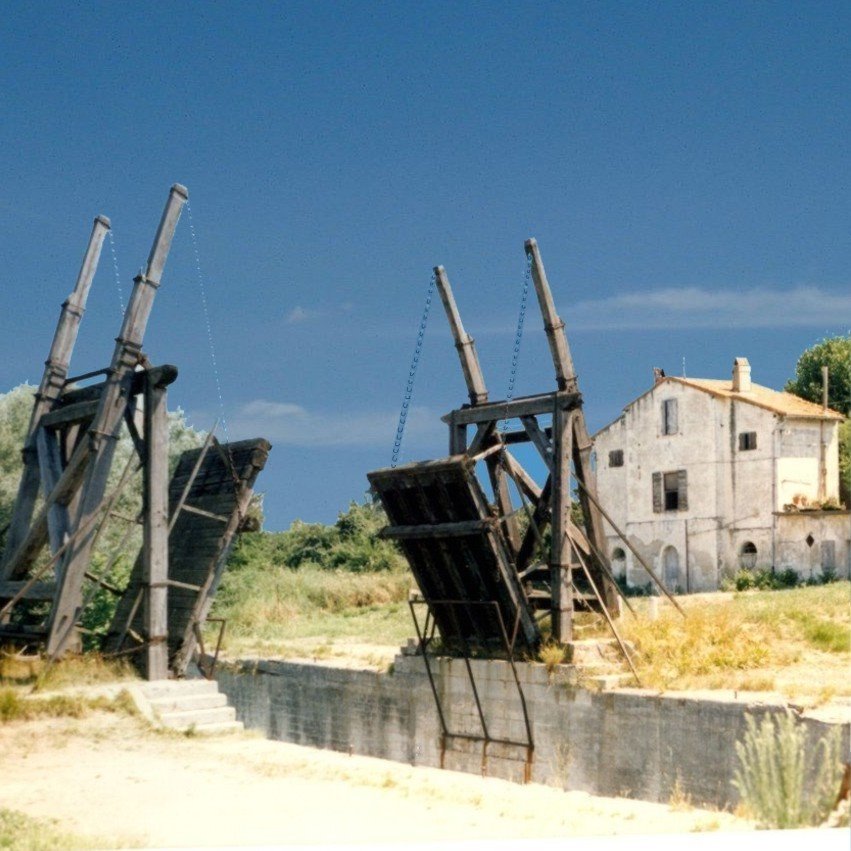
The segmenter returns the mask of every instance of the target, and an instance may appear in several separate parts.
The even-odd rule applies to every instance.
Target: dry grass
[[[109,660],[96,653],[90,653],[79,656],[71,656],[51,664],[38,655],[23,655],[5,647],[0,652],[0,684],[31,684],[34,691],[58,689],[68,685],[92,685],[139,678],[127,659]]]
[[[408,572],[381,571],[356,573],[305,567],[296,570],[271,567],[266,570],[245,569],[225,576],[222,589],[215,603],[213,614],[226,617],[228,621],[225,648],[228,653],[259,653],[290,656],[295,645],[305,654],[327,657],[335,654],[330,647],[350,643],[399,646],[414,632],[406,600],[414,581]],[[208,638],[215,641],[212,629]]]
[[[638,617],[625,616],[622,622],[623,635],[638,648],[638,671],[645,686],[664,689],[721,688],[761,691],[774,690],[807,695],[823,700],[835,694],[851,694],[851,682],[846,675],[851,661],[851,600],[847,581],[824,586],[774,591],[751,591],[729,595],[697,595],[679,598],[688,616],[683,618],[669,606],[661,607],[658,619],[650,620],[646,605],[638,608]],[[812,680],[807,672],[819,671]]]
[[[16,721],[29,721],[40,718],[82,718],[98,711],[115,712],[130,715],[137,714],[136,706],[128,692],[122,691],[114,698],[102,697],[89,697],[80,695],[66,694],[53,695],[49,697],[24,696],[19,688],[5,687],[0,689],[0,724]]]
[[[58,849],[91,849],[121,847],[141,847],[141,844],[125,837],[119,839],[88,836],[68,832],[59,828],[57,820],[34,818],[23,813],[6,808],[0,808],[0,849],[16,849],[16,851],[58,851]]]

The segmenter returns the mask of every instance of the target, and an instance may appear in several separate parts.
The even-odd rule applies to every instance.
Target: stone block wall
[[[397,656],[392,672],[383,673],[292,661],[246,660],[219,668],[216,678],[245,725],[277,740],[398,761],[547,784],[601,795],[620,795],[667,803],[675,786],[695,803],[728,808],[738,801],[732,782],[737,763],[734,743],[744,737],[746,715],[784,712],[788,707],[777,697],[714,692],[679,694],[624,688],[599,692],[578,686],[576,669],[562,665],[552,676],[539,664],[516,665],[535,748],[526,748],[527,730],[520,694],[509,663],[493,660],[469,660],[490,737],[512,742],[487,744],[463,738],[442,739],[440,720],[421,656]],[[475,699],[463,659],[438,659],[431,663],[448,731],[481,736],[482,731]],[[848,753],[851,709],[847,706],[800,716],[812,747],[836,723],[842,727],[843,753]]]

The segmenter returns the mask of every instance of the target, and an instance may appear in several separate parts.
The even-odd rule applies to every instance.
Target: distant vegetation
[[[0,531],[0,544],[5,540],[5,529],[11,517],[22,470],[21,452],[32,409],[35,386],[23,384],[4,394],[0,394]],[[123,587],[127,581],[141,543],[141,527],[114,519],[108,525],[93,556],[91,571],[113,586]],[[90,597],[82,619],[83,626],[90,631],[89,644],[95,644],[110,622],[116,606],[116,597],[104,588],[96,588]],[[183,451],[201,445],[204,435],[187,424],[183,410],[169,411],[169,458],[172,471]],[[136,518],[141,510],[141,472],[137,471],[124,490],[114,509],[115,513],[126,518]],[[107,489],[108,493],[117,485],[123,471],[134,452],[131,440],[125,428],[119,441]]]
[[[846,420],[840,425],[839,444],[840,488],[840,499],[847,506],[851,506],[851,352],[851,333],[843,336],[826,338],[803,352],[797,363],[795,376],[787,382],[785,390],[815,403],[821,403],[823,396],[822,366],[827,366],[829,371],[828,390],[828,403],[831,408],[846,415]]]

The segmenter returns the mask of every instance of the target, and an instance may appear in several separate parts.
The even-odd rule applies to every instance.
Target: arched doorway
[[[664,584],[669,591],[674,591],[680,583],[680,570],[679,555],[677,549],[672,546],[667,546],[663,552],[662,556]]]
[[[752,570],[756,567],[757,555],[757,548],[754,543],[747,541],[740,548],[739,560],[740,568],[746,570]]]
[[[625,577],[626,573],[626,553],[622,548],[617,547],[613,549],[611,558],[612,564],[612,570],[615,577]]]

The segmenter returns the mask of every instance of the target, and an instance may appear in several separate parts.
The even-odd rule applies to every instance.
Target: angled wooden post
[[[577,380],[572,358],[564,329],[564,324],[557,314],[536,240],[532,238],[525,241],[525,250],[532,262],[532,277],[544,322],[544,328],[547,336],[556,375],[559,390],[577,391]]]
[[[88,447],[92,457],[86,469],[76,513],[71,522],[72,528],[85,524],[88,518],[98,511],[102,500],[130,393],[134,370],[139,361],[145,330],[182,208],[189,196],[185,187],[175,183],[169,194],[144,272],[136,277],[107,377],[101,393],[97,412],[87,434]],[[90,560],[93,536],[90,532],[74,542],[66,552],[58,571],[60,578],[48,626],[47,654],[52,658],[60,654],[70,645],[82,603],[82,582]]]
[[[23,471],[4,549],[2,579],[12,578],[6,565],[18,549],[29,531],[39,490],[41,474],[36,443],[36,435],[42,416],[51,409],[64,388],[72,355],[91,286],[99,261],[104,238],[110,227],[109,219],[100,215],[95,219],[74,289],[63,304],[39,388],[36,394],[23,449]],[[39,548],[43,546],[47,530],[45,525]]]
[[[557,314],[537,242],[533,237],[525,241],[525,250],[532,263],[532,275],[554,366],[559,390],[579,393],[578,380],[563,322]],[[593,442],[588,432],[580,400],[571,419],[572,439],[572,457],[576,476],[596,498],[596,476],[591,463]],[[602,517],[595,501],[587,498],[585,491],[580,491],[579,496],[589,537],[598,552],[606,557],[607,549]],[[608,572],[595,570],[595,580],[610,611],[615,612],[619,611],[617,590],[609,577]]]
[[[488,401],[488,392],[485,385],[476,350],[474,340],[464,329],[449,281],[443,266],[435,266],[434,271],[439,292],[443,303],[460,361],[471,404],[477,405]]]
[[[156,379],[149,370],[145,384],[144,409],[143,536],[142,559],[142,574],[145,591],[144,600],[145,645],[142,666],[147,680],[165,679],[168,675],[168,628],[167,595],[168,573],[168,443],[167,386],[155,383]]]
[[[434,271],[437,284],[454,340],[472,406],[487,403],[488,395],[473,339],[464,329],[449,281],[443,266],[435,266]],[[491,456],[485,461],[496,501],[505,519],[507,536],[513,551],[512,556],[516,557],[522,541],[517,520],[514,515],[507,480],[502,466],[496,457]],[[457,454],[466,451],[466,426],[450,423],[450,454]],[[485,441],[475,442],[478,451],[500,439],[495,429],[491,427],[484,435]]]

